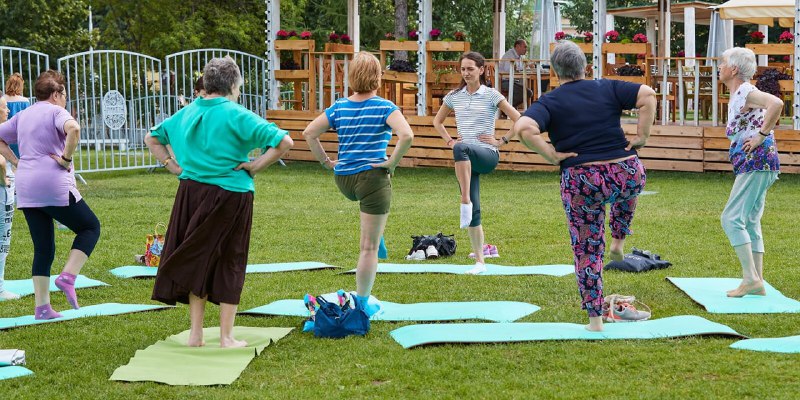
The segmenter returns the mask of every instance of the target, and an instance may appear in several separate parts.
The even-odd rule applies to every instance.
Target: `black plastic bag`
[[[622,261],[613,261],[605,265],[604,269],[609,270],[618,270],[628,272],[643,272],[655,269],[663,269],[673,265],[666,260],[662,260],[660,256],[649,251],[633,248],[632,253],[630,254],[625,254]]]

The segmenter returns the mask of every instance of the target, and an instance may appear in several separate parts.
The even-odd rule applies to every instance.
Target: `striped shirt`
[[[497,151],[496,147],[478,140],[479,135],[495,135],[495,125],[498,109],[498,104],[506,98],[495,89],[482,85],[475,93],[469,94],[465,86],[462,90],[455,90],[446,95],[443,100],[444,104],[455,112],[458,135],[464,144],[475,144],[479,146]]]
[[[334,170],[335,175],[351,175],[368,170],[373,169],[370,164],[381,163],[387,160],[386,150],[391,137],[391,129],[386,122],[390,114],[399,109],[395,104],[378,96],[356,103],[346,98],[341,98],[325,111],[330,127],[337,132],[339,145],[338,152],[338,161]]]

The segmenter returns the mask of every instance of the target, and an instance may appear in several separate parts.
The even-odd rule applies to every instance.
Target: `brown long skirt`
[[[180,181],[166,234],[164,247],[154,286],[152,299],[171,305],[177,302],[188,304],[190,293],[202,298],[208,296],[208,301],[215,303],[239,304],[241,292],[244,284],[252,222],[253,192],[242,193],[228,191],[216,186],[185,179]]]

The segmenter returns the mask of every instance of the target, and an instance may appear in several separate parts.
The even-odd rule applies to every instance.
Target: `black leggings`
[[[455,162],[464,161],[471,161],[470,199],[473,206],[472,211],[472,219],[469,227],[475,227],[480,226],[482,222],[481,215],[480,192],[480,175],[490,173],[497,167],[499,160],[499,152],[476,144],[465,144],[460,142],[455,144],[453,148],[454,158]]]
[[[22,208],[25,217],[29,228],[34,247],[34,255],[32,271],[32,275],[49,277],[51,268],[55,255],[55,238],[53,220],[55,219],[77,234],[73,242],[72,249],[77,249],[90,256],[100,236],[100,222],[84,200],[76,202],[74,196],[70,193],[68,206],[51,206],[35,208]]]

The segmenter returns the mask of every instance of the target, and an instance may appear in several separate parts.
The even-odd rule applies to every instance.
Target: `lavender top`
[[[64,126],[67,121],[74,120],[66,109],[45,101],[39,101],[19,113],[7,122],[0,125],[0,138],[8,144],[19,144],[20,157],[16,174],[17,203],[19,208],[30,208],[52,206],[69,206],[69,193],[72,193],[76,201],[80,201],[81,197],[77,189],[73,170],[66,170],[50,157],[51,154],[62,155],[66,137]]]

